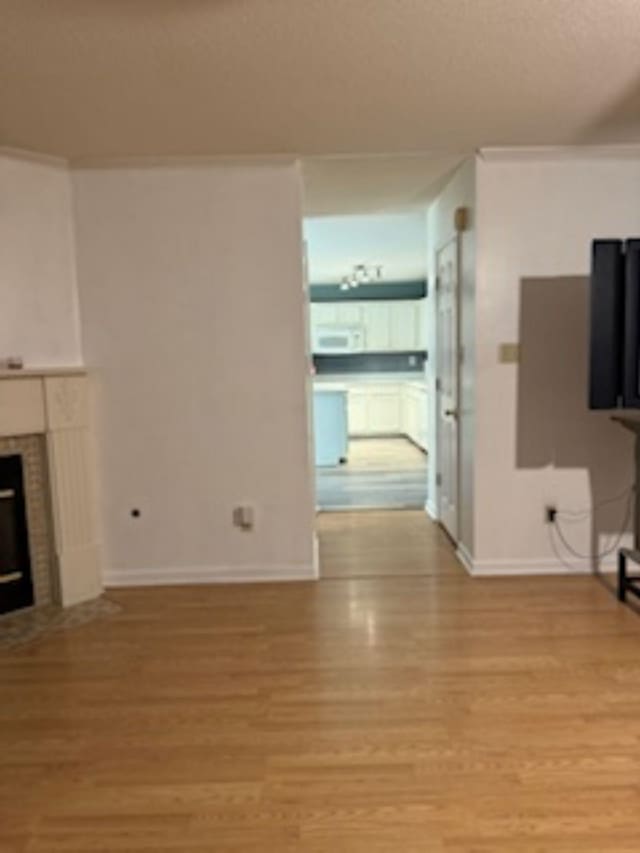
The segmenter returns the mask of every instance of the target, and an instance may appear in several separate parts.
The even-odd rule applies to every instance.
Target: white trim
[[[557,161],[599,159],[616,159],[635,160],[640,159],[640,146],[633,144],[627,145],[595,145],[573,146],[543,146],[487,147],[477,150],[477,156],[487,162]]]
[[[567,560],[563,562],[553,558],[533,559],[514,559],[474,560],[465,549],[466,553],[462,553],[463,546],[459,546],[457,554],[469,572],[474,577],[496,577],[574,575],[586,575],[593,574],[593,568],[590,560]],[[600,566],[599,571],[603,573],[616,572],[615,563],[608,563]]]
[[[313,565],[314,579],[320,579],[320,559],[319,538],[318,533],[314,530],[313,537]]]
[[[155,586],[230,583],[280,582],[295,581],[313,581],[317,579],[314,565],[287,565],[277,564],[272,566],[258,565],[228,566],[194,566],[121,569],[117,568],[107,569],[104,574],[104,587]]]
[[[462,564],[469,574],[473,575],[473,557],[465,545],[459,542],[456,551],[456,556],[460,563]]]
[[[425,504],[425,510],[426,512],[432,520],[437,522],[439,519],[438,513],[438,509],[436,504],[429,499]]]
[[[290,166],[298,163],[299,159],[296,155],[288,154],[276,154],[272,155],[223,155],[149,156],[107,157],[91,156],[72,158],[69,166],[73,170],[124,169],[140,169],[175,168],[224,167],[237,166],[250,167],[286,165]]]

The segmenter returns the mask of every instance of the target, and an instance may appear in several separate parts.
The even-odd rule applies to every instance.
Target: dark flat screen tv
[[[640,239],[597,239],[592,242],[591,274],[589,401],[590,409],[640,408]]]

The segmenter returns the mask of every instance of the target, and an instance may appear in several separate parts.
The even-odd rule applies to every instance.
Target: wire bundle
[[[600,502],[589,508],[581,510],[557,510],[554,521],[549,527],[549,534],[551,546],[557,558],[566,566],[573,571],[575,567],[568,563],[558,549],[558,540],[572,556],[582,560],[600,560],[616,551],[619,547],[623,537],[627,533],[632,511],[636,489],[635,485],[631,485],[617,496]],[[568,523],[581,523],[594,516],[602,507],[622,502],[626,498],[624,516],[620,527],[620,531],[616,536],[614,542],[603,551],[589,554],[582,554],[575,549],[568,540],[562,529],[561,522],[563,520]]]

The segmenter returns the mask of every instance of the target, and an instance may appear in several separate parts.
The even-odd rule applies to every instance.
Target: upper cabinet
[[[368,302],[362,303],[365,351],[374,352],[379,352],[392,350],[390,330],[390,302]]]
[[[391,350],[419,350],[419,319],[417,305],[412,302],[397,302],[390,304],[389,313],[389,324],[390,346]]]
[[[334,325],[338,323],[338,315],[337,313],[338,305],[334,303],[311,303],[311,325],[312,331],[316,326],[330,325]]]
[[[337,311],[337,322],[340,324],[356,326],[357,325],[362,325],[363,321],[363,309],[361,303],[353,302],[349,303],[348,302],[336,305]]]
[[[363,334],[363,352],[381,352],[422,351],[426,349],[426,318],[424,309],[425,299],[400,301],[372,301],[333,303],[311,303],[311,323],[312,331],[320,326],[342,326],[361,327]]]

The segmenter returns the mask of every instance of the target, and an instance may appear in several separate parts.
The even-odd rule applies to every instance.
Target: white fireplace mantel
[[[60,602],[65,607],[97,597],[102,592],[102,549],[99,532],[96,491],[95,464],[89,393],[89,380],[84,368],[71,367],[0,371],[0,437],[43,434],[46,440],[53,523],[54,546]]]

